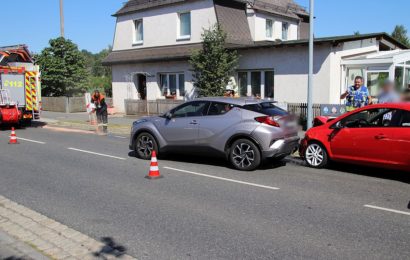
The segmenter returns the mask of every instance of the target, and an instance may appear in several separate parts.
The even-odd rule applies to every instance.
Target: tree
[[[202,49],[193,53],[190,58],[190,64],[192,65],[194,73],[194,85],[198,92],[199,96],[223,96],[226,91],[226,87],[230,80],[230,78],[237,66],[238,62],[238,56],[236,51],[226,49],[225,44],[227,34],[221,29],[219,25],[215,25],[210,30],[204,30],[202,37],[203,40]]]
[[[42,91],[44,96],[74,96],[85,92],[89,74],[86,68],[86,60],[83,54],[78,49],[77,45],[71,41],[61,37],[55,39],[51,39],[49,42],[50,46],[45,48],[36,58],[37,62],[40,66],[42,74]]]
[[[87,91],[91,92],[97,89],[103,92],[108,96],[112,96],[112,84],[111,86],[112,78],[111,67],[106,67],[102,65],[102,61],[106,58],[112,49],[110,45],[108,48],[104,49],[98,53],[94,54],[86,50],[82,50],[82,53],[86,59],[87,69],[90,75],[88,80],[88,84]]]
[[[410,40],[407,35],[407,29],[402,25],[396,25],[396,26],[393,32],[392,33],[392,37],[395,39],[408,47],[410,47]]]
[[[361,35],[360,32],[361,31],[354,31],[354,35],[357,36]]]

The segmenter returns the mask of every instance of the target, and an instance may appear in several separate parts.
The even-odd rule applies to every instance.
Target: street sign
[[[345,105],[335,104],[324,104],[320,105],[320,115],[323,116],[332,116],[336,117],[344,114],[345,112],[346,114],[346,107]]]

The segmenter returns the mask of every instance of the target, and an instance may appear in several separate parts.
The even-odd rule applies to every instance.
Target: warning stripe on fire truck
[[[26,100],[26,108],[28,111],[32,111],[33,109],[33,93],[32,91],[33,87],[32,80],[31,80],[35,75],[35,73],[33,72],[26,72],[25,78],[25,82]],[[34,86],[35,88],[35,83]]]

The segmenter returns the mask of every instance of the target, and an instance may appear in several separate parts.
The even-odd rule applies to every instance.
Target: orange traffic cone
[[[15,134],[15,129],[13,126],[12,129],[10,137],[9,144],[17,144],[19,143],[17,139],[16,132]]]
[[[149,174],[144,178],[151,179],[158,179],[163,177],[160,175],[157,158],[156,156],[156,152],[154,151],[152,151],[151,161]]]

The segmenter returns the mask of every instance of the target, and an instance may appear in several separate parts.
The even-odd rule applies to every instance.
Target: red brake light
[[[255,120],[261,123],[262,123],[276,127],[280,127],[279,123],[273,118],[269,116],[262,116],[264,117],[259,117],[255,118]]]

